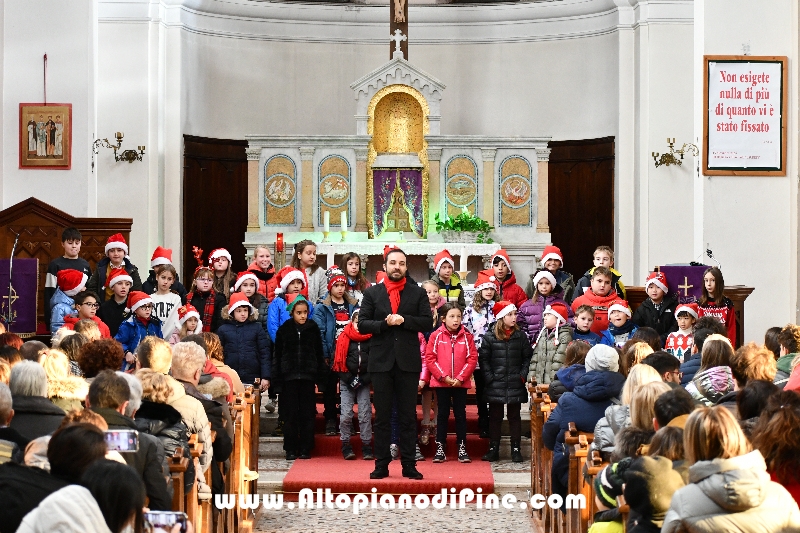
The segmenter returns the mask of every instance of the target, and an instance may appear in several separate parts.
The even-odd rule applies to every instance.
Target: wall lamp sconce
[[[682,161],[685,153],[690,153],[696,157],[700,154],[697,145],[684,143],[680,150],[674,150],[675,138],[667,138],[667,142],[669,146],[669,153],[660,154],[656,152],[652,152],[652,155],[656,168],[662,165],[666,166],[675,165],[682,166]],[[674,156],[678,155],[679,159]]]
[[[145,146],[138,146],[138,151],[130,149],[131,150],[120,151],[121,146],[124,135],[122,132],[115,132],[116,141],[116,145],[110,143],[107,138],[95,140],[93,144],[93,154],[98,155],[100,146],[113,149],[116,162],[127,161],[125,162],[131,163],[134,161],[141,161],[145,152]]]

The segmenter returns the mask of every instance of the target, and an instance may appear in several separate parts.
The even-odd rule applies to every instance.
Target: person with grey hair
[[[63,410],[52,403],[47,397],[47,379],[45,371],[41,365],[33,361],[27,360],[14,365],[11,372],[9,387],[12,397],[14,415],[9,425],[24,437],[32,440],[42,436],[51,434],[58,428],[65,414]]]
[[[134,418],[135,413],[139,410],[142,402],[143,390],[142,383],[133,375],[119,371],[117,371],[116,374],[126,380],[130,389],[129,401],[124,411],[124,415],[130,418]]]
[[[0,464],[9,460],[20,463],[24,460],[24,451],[30,440],[23,436],[18,431],[8,426],[14,415],[12,395],[8,386],[0,381]]]

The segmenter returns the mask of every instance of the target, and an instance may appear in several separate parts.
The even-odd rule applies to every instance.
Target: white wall
[[[757,24],[752,11],[753,4],[745,0],[701,0],[699,8],[703,9],[704,23],[702,27],[703,54],[742,54],[744,44],[749,44],[751,55],[789,56],[789,97],[787,177],[702,177],[702,240],[695,243],[695,248],[704,249],[708,242],[722,265],[726,283],[748,285],[756,288],[747,302],[746,340],[762,342],[765,329],[797,321],[797,256],[798,197],[797,190],[798,157],[797,142],[798,4],[796,0],[777,0],[758,4]],[[702,136],[701,128],[695,135]],[[702,126],[702,114],[698,122]]]
[[[96,1],[73,2],[46,0],[5,0],[2,4],[2,89],[2,207],[8,207],[33,195],[75,216],[97,216],[97,203],[95,181],[91,173],[90,147],[95,129],[95,34],[97,25]],[[19,103],[43,103],[43,55],[48,54],[47,93],[48,103],[72,103],[72,168],[68,170],[19,170]]]

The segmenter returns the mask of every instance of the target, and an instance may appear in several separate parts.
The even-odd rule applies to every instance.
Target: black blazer
[[[418,333],[431,330],[432,316],[426,292],[408,277],[406,284],[402,292],[397,314],[404,318],[404,323],[399,326],[389,326],[385,320],[392,312],[387,290],[383,283],[374,285],[364,290],[359,316],[358,326],[361,333],[372,334],[368,367],[369,373],[390,371],[396,362],[400,370],[410,372],[421,372],[422,366]]]

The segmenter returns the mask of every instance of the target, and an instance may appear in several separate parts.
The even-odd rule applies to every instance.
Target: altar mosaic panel
[[[295,163],[289,156],[280,154],[270,157],[266,162],[264,175],[265,221],[266,226],[289,226],[297,224],[297,171]]]
[[[445,191],[446,213],[451,216],[456,216],[465,208],[472,214],[476,214],[478,207],[478,173],[477,166],[473,159],[466,155],[458,155],[452,157],[447,163],[445,173],[446,178],[445,185]]]
[[[499,187],[498,196],[500,209],[499,214],[499,226],[531,226],[533,222],[531,195],[532,183],[532,169],[528,160],[521,156],[509,156],[503,160],[499,167]]]
[[[351,166],[344,157],[337,155],[329,155],[319,163],[317,175],[318,203],[318,225],[323,226],[324,211],[330,212],[330,227],[341,227],[341,213],[346,212],[349,225],[352,220],[352,213],[350,208],[351,184]]]

